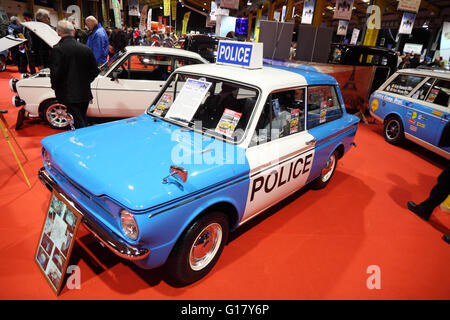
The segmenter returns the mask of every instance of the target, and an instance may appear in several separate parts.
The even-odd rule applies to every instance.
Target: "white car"
[[[185,50],[161,47],[139,46],[129,46],[100,67],[101,71],[91,85],[93,98],[86,113],[88,117],[121,118],[136,116],[143,113],[161,89],[169,75],[178,67],[186,65],[209,63],[198,54]],[[34,75],[20,80],[16,79],[10,79],[10,89],[18,94],[13,98],[13,105],[18,107],[23,106],[19,113],[15,129],[19,129],[24,117],[34,118],[38,117],[47,122],[52,128],[61,129],[69,128],[71,117],[66,107],[56,99],[54,91],[51,87],[49,69],[45,69]]]

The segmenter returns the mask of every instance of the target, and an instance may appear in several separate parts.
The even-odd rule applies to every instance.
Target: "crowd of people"
[[[102,64],[117,53],[123,50],[126,46],[135,45],[146,45],[155,46],[174,47],[177,38],[174,34],[167,32],[162,33],[150,30],[143,32],[136,28],[128,27],[117,28],[103,27],[94,16],[90,16],[85,19],[85,28],[77,28],[73,21],[74,29],[74,38],[79,42],[86,45],[92,49],[98,64]],[[22,26],[18,16],[11,16],[8,28],[8,34],[18,37],[26,38],[28,40],[23,44],[10,49],[12,63],[18,67],[20,73],[27,73],[34,74],[41,69],[50,67],[50,57],[51,47],[44,41],[28,29]],[[48,24],[55,30],[57,29],[50,25],[50,14],[48,10],[43,9],[39,9],[34,16],[27,10],[22,14],[24,21],[39,21]]]
[[[423,67],[444,68],[445,64],[445,63],[442,57],[436,57],[433,62],[432,59],[428,56],[426,56],[421,62],[421,55],[416,53],[411,52],[404,55],[399,55],[398,68],[399,69],[401,69]]]
[[[43,40],[31,31],[20,24],[20,20],[15,16],[10,17],[10,24],[8,27],[8,33],[16,37],[28,39],[25,43],[19,46],[14,47],[10,49],[13,64],[18,65],[19,72],[24,73],[29,73],[34,74],[41,69],[49,67],[50,63],[50,55],[51,47]],[[38,21],[50,25],[50,12],[44,9],[38,9],[34,17],[32,15],[29,11],[24,11],[23,16],[25,21]]]

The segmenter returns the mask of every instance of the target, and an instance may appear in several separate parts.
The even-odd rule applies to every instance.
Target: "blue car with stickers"
[[[282,66],[270,67],[262,65],[262,44],[253,44],[223,41],[219,45],[217,64],[182,66],[172,74],[146,112],[140,116],[53,135],[42,139],[44,167],[39,172],[40,180],[53,192],[64,198],[82,217],[82,223],[102,243],[119,256],[132,261],[142,268],[153,268],[164,265],[173,284],[186,285],[204,277],[215,265],[227,241],[229,233],[307,184],[315,188],[323,188],[330,182],[340,158],[353,146],[359,118],[346,113],[338,84],[334,78],[325,74]]]
[[[369,102],[370,112],[373,117],[384,124],[383,131],[385,139],[389,143],[398,145],[406,139],[410,140],[440,155],[446,159],[450,159],[450,148],[441,146],[440,142],[443,136],[444,130],[449,125],[450,115],[450,73],[444,70],[434,69],[403,69],[398,71],[392,76],[377,90],[372,94]]]

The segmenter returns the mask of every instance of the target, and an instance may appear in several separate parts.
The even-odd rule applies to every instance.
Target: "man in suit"
[[[65,105],[73,118],[75,128],[85,127],[87,124],[86,112],[89,105],[89,101],[93,98],[90,85],[99,73],[96,60],[91,49],[85,45],[77,41],[74,36],[74,27],[72,23],[66,20],[62,20],[58,22],[56,30],[61,39],[53,48],[51,54],[51,64],[50,68],[51,84],[55,92],[57,100]]]

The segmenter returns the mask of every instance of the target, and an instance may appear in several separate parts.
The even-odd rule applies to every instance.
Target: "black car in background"
[[[375,71],[371,87],[370,93],[376,90],[390,76],[397,70],[398,60],[397,54],[392,50],[382,47],[377,47],[357,45],[333,43],[329,54],[328,63],[345,65],[368,66],[375,66]]]
[[[208,61],[213,63],[216,62],[217,50],[218,44],[220,40],[233,40],[233,39],[225,37],[216,36],[212,36],[204,34],[190,34],[186,36],[183,45],[183,49],[195,52],[199,54]]]

